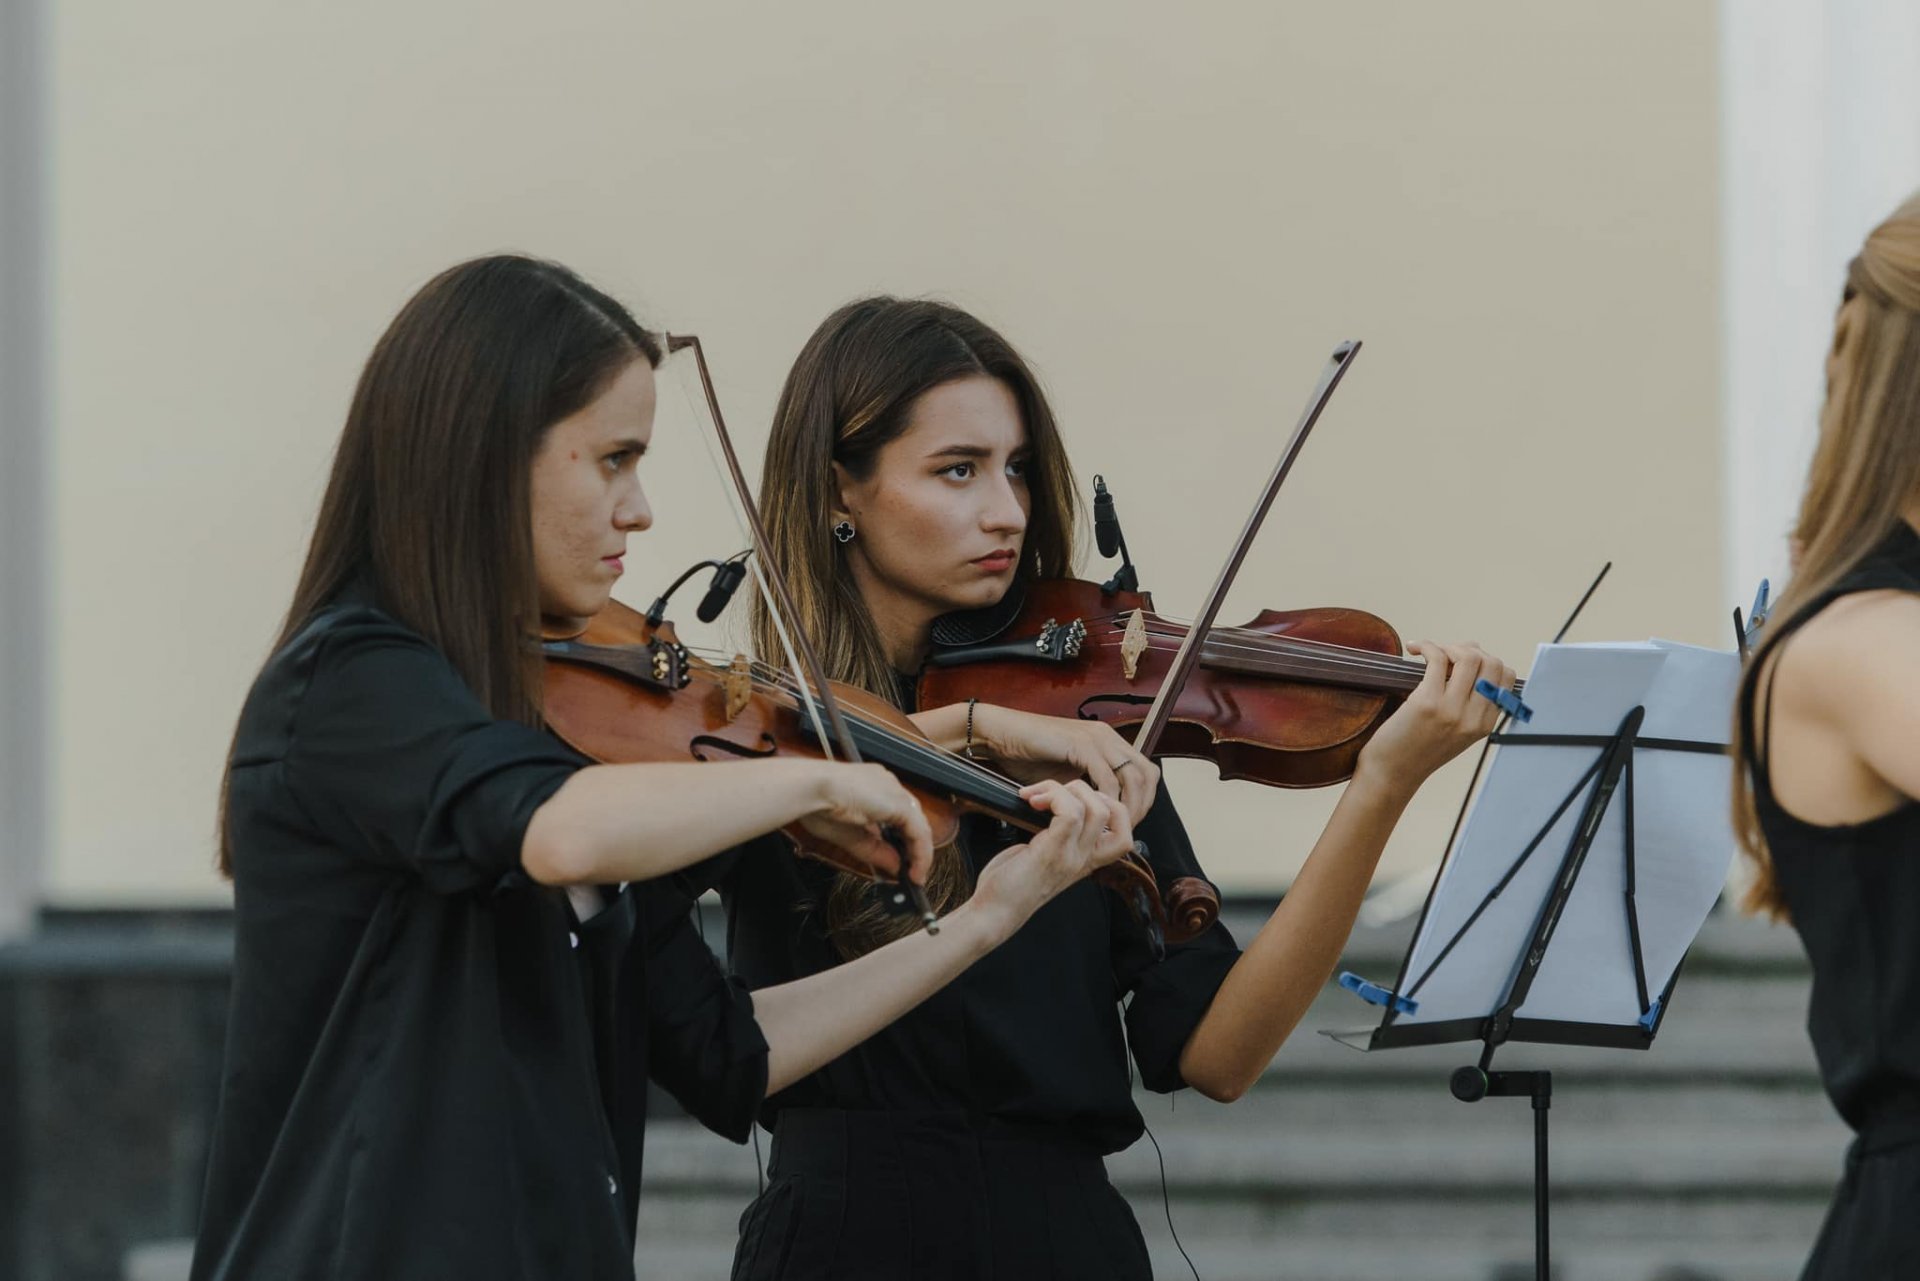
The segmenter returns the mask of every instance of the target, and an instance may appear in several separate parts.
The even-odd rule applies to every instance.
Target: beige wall
[[[562,259],[632,303],[645,320],[705,336],[732,422],[754,455],[787,361],[827,309],[866,290],[943,293],[1001,325],[1044,371],[1082,477],[1101,470],[1115,486],[1144,581],[1170,614],[1193,608],[1332,343],[1367,341],[1248,564],[1225,614],[1323,602],[1374,608],[1411,636],[1474,637],[1525,664],[1605,558],[1617,563],[1580,634],[1720,642],[1714,37],[1709,3],[1221,5],[1194,12],[1161,5],[560,5],[391,4],[100,3],[51,6],[53,151],[52,899],[68,903],[218,901],[225,892],[208,871],[214,789],[232,718],[286,599],[356,366],[397,304],[430,273],[466,255],[513,247]],[[1173,775],[1203,857],[1229,885],[1275,885],[1292,873],[1334,797],[1222,785],[1184,768]],[[739,545],[717,508],[719,490],[681,415],[663,422],[650,476],[662,527],[629,558],[628,596],[640,602],[689,560]],[[1389,850],[1388,868],[1415,868],[1435,855],[1463,776],[1434,784]]]

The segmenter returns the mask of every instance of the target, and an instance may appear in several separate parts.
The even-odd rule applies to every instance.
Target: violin
[[[1351,778],[1362,747],[1421,679],[1422,663],[1401,657],[1400,637],[1384,619],[1354,608],[1263,611],[1242,627],[1215,629],[1201,641],[1195,670],[1176,692],[1159,743],[1148,755],[1209,759],[1223,777],[1297,789],[1329,785]],[[974,698],[1045,715],[1101,720],[1135,741],[1188,633],[1188,626],[1154,613],[1150,595],[1074,579],[1031,582],[992,635],[941,645],[941,628],[916,684],[918,705],[931,708]],[[1170,879],[1164,900],[1170,941],[1184,941],[1209,927],[1220,913],[1219,891],[1192,865]]]
[[[726,667],[700,658],[681,643],[670,621],[655,624],[640,612],[614,600],[581,631],[543,635],[542,709],[550,730],[580,753],[600,763],[749,760],[785,756],[826,759],[808,698],[791,679],[738,655]],[[1030,833],[1044,829],[1049,819],[1020,798],[1018,785],[969,759],[938,747],[900,710],[856,687],[834,683],[831,690],[862,756],[894,771],[924,809],[936,847],[956,838],[961,813],[978,812]],[[1121,894],[1155,937],[1163,937],[1166,924],[1152,871],[1137,854],[1101,868],[1093,878]],[[866,861],[794,824],[784,830],[800,853],[860,877],[875,875]],[[891,905],[905,909],[912,891],[902,871]]]
[[[1245,625],[1213,629],[1201,642],[1195,670],[1178,691],[1155,755],[1210,760],[1224,777],[1290,788],[1320,787],[1349,779],[1365,742],[1419,683],[1425,664],[1403,656],[1399,635],[1385,620],[1356,608],[1263,610]],[[1072,578],[1031,582],[994,635],[948,645],[934,644],[916,685],[921,707],[937,707],[974,698],[1047,715],[1103,721],[1129,737],[1145,720],[1189,628],[1155,613],[1150,595]]]

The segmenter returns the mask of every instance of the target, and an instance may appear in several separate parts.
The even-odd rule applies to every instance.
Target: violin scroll
[[[1199,877],[1188,876],[1174,880],[1165,893],[1168,941],[1178,943],[1188,941],[1211,927],[1218,918],[1221,906],[1218,891],[1211,883]]]

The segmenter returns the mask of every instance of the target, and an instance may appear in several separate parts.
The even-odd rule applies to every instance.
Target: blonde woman
[[[1914,198],[1873,231],[1849,269],[1830,349],[1821,432],[1794,534],[1796,573],[1745,673],[1737,709],[1736,829],[1759,874],[1747,906],[1793,923],[1805,944],[1815,976],[1808,1025],[1828,1094],[1857,1135],[1822,1233],[1803,1275],[1805,1281],[1920,1276],[1920,981],[1920,935],[1913,918],[1920,901],[1920,458],[1920,198]]]

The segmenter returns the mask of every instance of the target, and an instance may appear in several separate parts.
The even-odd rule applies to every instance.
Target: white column
[[[45,48],[42,0],[0,0],[0,943],[27,931],[37,910],[46,837],[45,714],[46,521],[44,451],[46,344],[46,119]]]
[[[1824,389],[1824,357],[1846,265],[1868,231],[1920,184],[1920,7],[1911,0],[1723,0],[1720,9],[1722,52],[1723,397],[1728,601],[1745,605],[1762,575],[1782,584],[1787,570],[1786,535],[1796,512]]]

